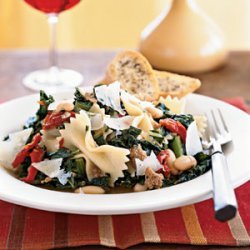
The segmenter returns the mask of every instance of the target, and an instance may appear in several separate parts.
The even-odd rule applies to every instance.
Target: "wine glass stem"
[[[57,68],[58,64],[57,59],[57,53],[56,49],[57,33],[56,31],[58,19],[58,15],[54,13],[50,13],[52,14],[48,14],[48,20],[50,31],[50,52],[49,50],[50,64],[51,68]]]

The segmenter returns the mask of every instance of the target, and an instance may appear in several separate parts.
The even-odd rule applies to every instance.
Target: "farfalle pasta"
[[[123,170],[127,170],[127,166],[128,165],[124,164],[130,160],[126,157],[129,155],[129,150],[127,149],[116,147],[110,145],[106,145],[98,146],[94,140],[91,133],[91,125],[89,117],[85,111],[81,111],[79,115],[78,113],[75,118],[71,118],[70,123],[65,124],[65,128],[62,130],[60,132],[64,140],[64,144],[66,148],[70,148],[75,147],[79,149],[82,153],[102,171],[110,175],[110,185],[113,186],[115,181],[120,177],[124,177]]]

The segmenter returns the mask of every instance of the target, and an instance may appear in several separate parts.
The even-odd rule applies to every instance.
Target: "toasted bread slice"
[[[199,79],[192,78],[187,76],[180,75],[164,71],[160,71],[154,70],[154,72],[157,78],[159,87],[160,89],[160,96],[161,96],[165,97],[169,95],[173,97],[177,97],[180,98],[187,95],[188,94],[193,92],[198,89],[201,85],[201,83]]]
[[[156,100],[159,96],[159,89],[157,79],[151,66],[145,57],[139,53],[135,51],[123,51],[116,56],[109,65],[106,74],[105,78],[101,83],[107,84],[117,80],[121,82],[121,87],[129,92],[138,96],[142,99],[151,100]]]
[[[198,79],[193,78],[164,71],[153,70],[147,59],[142,55],[138,52],[134,51],[123,51],[118,54],[112,61],[109,65],[107,70],[105,78],[100,83],[107,84],[111,83],[117,80],[121,82],[121,87],[129,92],[138,96],[139,98],[149,100],[156,100],[160,96],[165,97],[169,95],[173,97],[177,97],[180,98],[188,94],[193,92],[200,87],[201,83]]]

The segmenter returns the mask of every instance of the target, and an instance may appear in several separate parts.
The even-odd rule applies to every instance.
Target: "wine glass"
[[[56,27],[58,20],[58,15],[63,11],[71,8],[82,0],[23,0],[27,3],[33,7],[47,14],[48,21],[50,28],[50,66],[48,69],[40,70],[35,71],[28,74],[23,80],[23,84],[27,87],[34,90],[38,90],[42,89],[46,91],[55,91],[59,89],[66,89],[73,88],[81,84],[83,80],[83,76],[79,73],[73,70],[59,68],[57,63],[56,46]]]

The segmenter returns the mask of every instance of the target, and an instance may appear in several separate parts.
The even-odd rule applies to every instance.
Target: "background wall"
[[[172,2],[169,0],[82,0],[81,3],[74,8],[62,14],[61,15],[58,29],[59,47],[63,49],[96,48],[104,48],[125,47],[130,48],[136,46],[142,29],[161,12],[163,8]],[[46,48],[48,45],[48,29],[45,15],[33,9],[21,0],[0,0],[0,48]],[[232,49],[250,49],[250,0],[196,0],[200,7],[217,22],[224,32],[228,42],[228,46]]]

